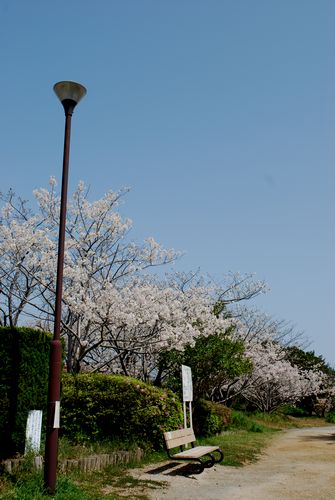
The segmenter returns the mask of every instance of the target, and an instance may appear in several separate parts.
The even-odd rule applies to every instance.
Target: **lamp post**
[[[70,144],[71,120],[74,108],[85,95],[86,91],[85,87],[78,83],[67,81],[62,81],[54,85],[54,91],[61,102],[65,112],[65,125],[62,180],[59,230],[58,247],[56,289],[55,307],[54,330],[53,340],[51,341],[50,358],[48,399],[47,414],[47,426],[45,450],[44,481],[47,492],[51,495],[55,495],[58,446],[58,436],[60,404],[60,388],[61,366],[62,362],[60,334],[61,326],[62,290],[63,280],[64,254],[68,176]]]

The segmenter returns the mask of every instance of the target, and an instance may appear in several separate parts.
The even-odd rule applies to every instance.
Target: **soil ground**
[[[328,500],[335,499],[335,426],[313,428],[291,429],[283,432],[276,436],[257,462],[241,467],[233,467],[216,465],[199,475],[192,474],[191,466],[175,463],[170,461],[133,470],[131,474],[140,479],[159,481],[165,482],[165,487],[154,491],[147,492],[148,497],[154,500],[191,500],[198,499],[215,500],[219,499],[240,500],[304,500],[308,499],[319,500]]]

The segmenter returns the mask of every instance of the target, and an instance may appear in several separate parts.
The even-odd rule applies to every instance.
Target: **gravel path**
[[[291,500],[330,500],[335,499],[335,426],[327,427],[295,429],[286,431],[276,436],[257,463],[247,465],[241,468],[217,466],[206,470],[200,475],[185,476],[182,472],[185,465],[176,465],[171,462],[165,462],[155,467],[151,466],[133,471],[134,476],[143,479],[151,479],[157,481],[164,481],[168,484],[165,489],[151,490],[148,494],[152,500],[192,500],[196,499],[263,500],[280,499]]]

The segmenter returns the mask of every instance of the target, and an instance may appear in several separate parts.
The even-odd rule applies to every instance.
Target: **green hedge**
[[[61,416],[61,433],[75,442],[85,442],[99,440],[119,440],[130,443],[148,446],[158,450],[162,445],[162,430],[172,430],[182,426],[182,412],[181,405],[176,395],[168,390],[163,390],[132,378],[123,376],[98,374],[64,374],[62,379]]]
[[[326,422],[330,423],[335,424],[335,412],[328,412],[330,413],[326,413],[325,418]]]
[[[0,371],[0,459],[12,456],[17,452],[21,453],[24,447],[26,422],[29,410],[40,409],[46,412],[48,383],[50,342],[52,335],[42,331],[29,328],[18,328],[0,327],[0,354],[1,358]]]
[[[230,409],[219,403],[209,401],[202,399],[200,399],[195,402],[193,412],[193,425],[196,436],[209,436],[219,434],[231,423],[232,417],[232,412]]]
[[[310,414],[305,409],[298,406],[292,405],[286,405],[282,407],[281,406],[281,410],[284,415],[287,415],[299,418],[300,417],[308,417]]]

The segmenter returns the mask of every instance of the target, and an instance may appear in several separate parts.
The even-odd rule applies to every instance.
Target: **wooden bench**
[[[164,433],[165,444],[168,456],[172,460],[181,461],[179,460],[196,461],[199,465],[199,469],[197,473],[202,473],[205,467],[212,467],[214,464],[222,461],[224,457],[222,450],[217,446],[195,446],[196,439],[192,428],[184,428],[184,429],[167,432]],[[180,448],[180,452],[172,454],[170,450],[178,447]],[[184,445],[191,444],[191,448],[187,449]],[[218,458],[213,454],[218,453]],[[204,461],[200,459],[204,457]]]

